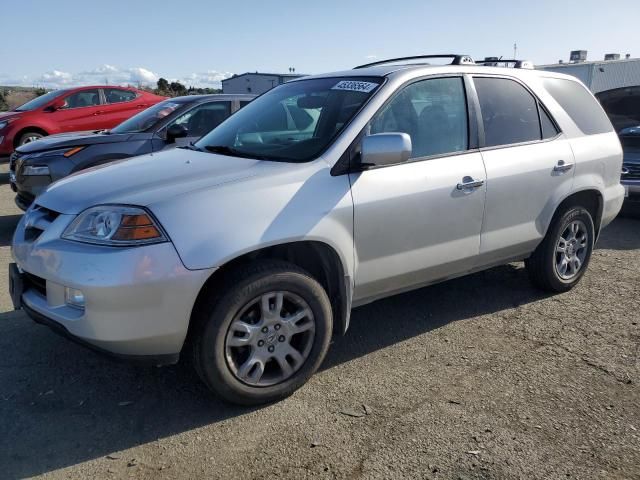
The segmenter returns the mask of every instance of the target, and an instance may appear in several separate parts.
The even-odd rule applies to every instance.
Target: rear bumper
[[[625,198],[625,188],[620,184],[616,184],[606,189],[604,193],[604,202],[601,223],[601,229],[607,225],[617,216],[621,209]]]

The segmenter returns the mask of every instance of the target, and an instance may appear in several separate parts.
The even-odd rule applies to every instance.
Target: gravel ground
[[[619,479],[640,478],[640,219],[619,218],[603,232],[586,278],[572,292],[548,297],[531,288],[521,264],[512,264],[381,301],[355,310],[349,335],[335,340],[323,367],[306,386],[284,402],[257,409],[230,407],[211,395],[184,365],[152,370],[114,363],[68,342],[11,309],[4,274],[0,286],[0,385],[0,478],[41,476],[51,478],[338,478],[527,479],[586,478]],[[0,173],[0,262],[8,263],[11,232],[19,217],[5,175]]]

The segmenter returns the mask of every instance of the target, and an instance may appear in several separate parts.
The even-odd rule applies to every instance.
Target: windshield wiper
[[[187,145],[185,145],[176,147],[176,148],[185,149],[196,151],[201,151],[203,150],[199,148],[192,142],[191,142]]]
[[[259,159],[264,160],[270,158],[247,152],[240,151],[231,147],[223,145],[216,145],[212,146],[205,146],[205,148],[208,152],[221,154],[224,155],[243,158]]]

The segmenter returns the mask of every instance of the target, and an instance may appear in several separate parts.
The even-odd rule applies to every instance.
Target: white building
[[[541,65],[536,67],[537,69],[557,72],[571,75],[580,79],[594,94],[619,88],[640,86],[640,58],[631,58],[619,59],[612,60],[594,61],[579,61],[571,63],[561,63],[549,65]],[[611,54],[614,59],[617,55]]]
[[[228,94],[254,94],[259,95],[279,85],[296,78],[302,77],[304,75],[292,73],[282,74],[258,73],[260,72],[250,73],[249,72],[242,74],[233,76],[229,78],[222,80],[222,85],[223,93]]]

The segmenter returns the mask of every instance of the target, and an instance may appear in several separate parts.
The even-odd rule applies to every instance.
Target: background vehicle
[[[53,91],[36,98],[9,112],[0,113],[0,155],[8,155],[17,147],[48,135],[66,132],[111,128],[143,109],[162,101],[167,98],[129,87],[107,86],[89,86]]]
[[[625,210],[629,210],[629,213],[638,213],[640,209],[640,85],[609,90],[596,95],[618,133],[623,148],[624,156],[621,179],[621,183],[625,186],[626,191]]]
[[[10,179],[12,188],[16,193],[16,204],[25,211],[36,196],[42,192],[50,183],[80,170],[117,160],[174,147],[187,145],[212,130],[229,116],[252,100],[253,95],[202,95],[178,97],[163,101],[137,114],[110,130],[54,135],[19,147],[10,157]]]
[[[618,215],[625,192],[619,181],[623,153],[612,125],[591,93],[577,79],[556,73],[478,66],[467,56],[455,55],[451,66],[411,65],[400,59],[288,82],[260,96],[187,149],[176,149],[112,164],[57,182],[41,195],[19,223],[13,240],[12,299],[36,320],[104,352],[162,363],[176,362],[185,344],[204,383],[230,401],[251,405],[284,398],[305,383],[322,363],[333,332],[345,334],[353,306],[515,260],[524,260],[533,284],[550,292],[564,292],[576,285],[585,273],[598,232]]]

